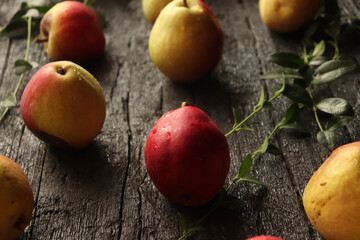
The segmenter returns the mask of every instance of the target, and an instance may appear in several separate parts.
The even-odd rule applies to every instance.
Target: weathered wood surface
[[[206,211],[206,207],[188,209],[174,205],[160,195],[149,179],[144,164],[143,150],[147,135],[159,117],[168,111],[179,107],[183,100],[204,110],[225,133],[232,127],[232,107],[237,108],[243,117],[249,114],[258,98],[260,86],[265,86],[268,95],[272,95],[274,88],[270,82],[259,81],[259,75],[274,67],[266,61],[266,56],[278,50],[301,51],[300,35],[282,35],[272,32],[263,25],[258,14],[258,1],[226,0],[212,0],[206,1],[219,20],[224,32],[225,39],[222,59],[215,71],[206,79],[192,85],[175,84],[162,75],[151,62],[146,48],[151,26],[143,17],[140,0],[101,0],[96,4],[109,21],[105,32],[107,41],[106,52],[102,58],[87,68],[101,82],[107,102],[107,114],[104,126],[100,134],[91,145],[79,152],[65,152],[42,143],[25,127],[18,108],[13,108],[0,125],[0,153],[13,159],[24,169],[31,183],[36,203],[35,216],[20,239],[44,240],[49,239],[177,239],[183,231],[176,211],[181,210],[190,218],[195,218]],[[301,201],[304,187],[312,174],[330,154],[315,141],[316,127],[311,115],[305,113],[303,121],[314,134],[310,137],[301,137],[283,132],[278,132],[272,141],[284,152],[283,156],[263,155],[255,161],[252,172],[266,184],[266,188],[243,183],[231,190],[231,194],[240,198],[246,204],[237,208],[225,208],[214,213],[205,223],[207,231],[191,235],[188,239],[241,239],[260,234],[275,235],[289,240],[308,239],[322,239],[306,218]],[[255,150],[281,117],[268,111],[263,111],[248,123],[256,132],[239,132],[228,137],[232,160],[228,183],[246,154]],[[340,96],[348,100],[355,109],[356,117],[348,126],[339,132],[340,140],[338,145],[353,141],[360,140],[360,97],[358,80],[360,76],[358,72],[345,78],[335,85],[321,90],[323,96]],[[0,38],[0,99],[4,99],[9,91],[13,90],[18,80],[14,73],[14,62],[25,55],[25,39]],[[4,25],[20,5],[20,0],[0,0],[0,25]],[[29,57],[31,61],[39,62],[41,66],[49,61],[41,46],[32,44]],[[360,5],[358,0],[340,0],[343,10],[360,18]],[[21,93],[35,70],[25,77],[17,98],[21,98]],[[276,103],[283,111],[287,103],[283,98]],[[359,47],[350,50],[359,58]]]

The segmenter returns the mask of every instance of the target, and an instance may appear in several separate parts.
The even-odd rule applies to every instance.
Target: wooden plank
[[[300,34],[283,35],[272,32],[262,23],[258,13],[258,1],[210,0],[206,2],[218,18],[224,32],[224,47],[222,59],[213,73],[198,83],[187,85],[173,83],[159,72],[151,62],[147,48],[151,27],[142,14],[141,1],[119,1],[105,0],[96,3],[109,22],[105,32],[107,42],[105,54],[99,60],[85,66],[99,81],[103,88],[107,105],[106,121],[100,134],[90,146],[78,152],[67,152],[49,146],[39,141],[24,125],[18,108],[12,109],[0,126],[0,153],[8,156],[20,164],[29,177],[36,202],[36,210],[33,220],[20,239],[176,239],[183,233],[177,211],[182,212],[193,222],[209,210],[209,205],[197,208],[185,208],[172,203],[163,197],[153,185],[146,172],[143,153],[147,136],[156,121],[165,113],[179,107],[182,101],[187,101],[191,104],[204,110],[225,133],[232,128],[232,107],[236,108],[243,117],[249,114],[258,100],[261,85],[265,87],[267,97],[275,92],[274,82],[259,80],[260,75],[276,66],[266,62],[266,55],[279,50],[301,52]],[[255,160],[252,173],[266,184],[267,188],[243,183],[231,189],[230,194],[236,196],[244,202],[243,206],[223,208],[212,215],[203,223],[207,231],[193,234],[189,239],[242,239],[261,234],[275,235],[287,239],[322,239],[307,219],[301,201],[304,187],[312,174],[330,154],[316,142],[317,129],[311,112],[306,112],[301,120],[311,132],[311,137],[304,137],[280,131],[270,141],[283,150],[283,156],[262,155]],[[255,132],[241,131],[228,137],[231,154],[231,169],[225,185],[229,184],[244,157],[258,148],[282,116],[264,109],[247,123]],[[359,140],[359,111],[360,99],[358,79],[360,75],[356,73],[349,76],[334,86],[321,88],[320,97],[338,96],[348,99],[355,109],[356,116],[349,126],[339,131],[339,144]],[[14,62],[25,55],[25,40],[0,38],[0,100],[15,87],[18,78],[14,73]],[[20,1],[0,0],[0,26],[7,21],[19,5]],[[41,45],[31,44],[30,60],[39,62],[41,66],[49,61]],[[341,6],[345,12],[359,16],[359,4],[354,0],[343,0]],[[279,112],[284,112],[290,103],[283,98],[275,102]],[[20,87],[20,92],[38,68],[31,71]],[[359,58],[359,48],[352,52]]]

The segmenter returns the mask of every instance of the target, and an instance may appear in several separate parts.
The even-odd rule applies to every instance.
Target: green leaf
[[[237,182],[244,181],[253,183],[264,186],[266,185],[260,181],[260,180],[255,177],[251,175],[247,175],[243,177],[238,179],[236,182],[239,183]]]
[[[15,62],[15,73],[16,75],[20,75],[27,72],[31,69],[32,69],[32,65],[28,62],[24,60],[20,59]]]
[[[293,103],[287,110],[284,120],[279,124],[283,125],[286,124],[290,124],[296,121],[299,115],[299,111],[300,111],[299,107],[297,103]]]
[[[246,175],[250,172],[252,166],[252,162],[253,158],[252,158],[251,154],[248,154],[243,160],[241,165],[239,169],[239,173],[237,175],[238,178],[244,177]]]
[[[318,56],[313,58],[312,58],[310,62],[308,63],[313,66],[318,66],[322,64],[327,61],[327,58],[324,56]]]
[[[206,231],[206,228],[199,224],[195,225],[188,229],[189,234],[191,232],[203,231]]]
[[[108,23],[106,19],[104,14],[95,8],[91,6],[90,7],[92,8],[96,15],[100,25],[103,28],[101,29],[105,29],[107,27]]]
[[[181,223],[183,230],[183,232],[186,232],[188,228],[188,222],[186,218],[182,213],[178,212],[179,218],[180,216]]]
[[[0,30],[0,36],[16,37],[24,35],[27,33],[27,22],[21,17],[27,12],[28,8],[28,7],[27,3],[23,2],[21,5],[20,9],[16,12],[10,20],[9,23]]]
[[[275,98],[281,95],[285,91],[286,85],[286,80],[287,79],[283,78],[283,82],[281,86],[278,91],[274,94],[273,98]]]
[[[278,52],[268,56],[267,60],[269,61],[277,64],[284,67],[293,68],[297,69],[301,67],[304,63],[303,59],[299,56],[293,53],[283,52]]]
[[[23,19],[24,18],[32,17],[35,18],[40,16],[40,14],[38,10],[33,8],[31,8],[26,12],[27,13],[23,15]]]
[[[274,155],[282,155],[282,151],[277,147],[274,145],[270,143],[269,144],[267,148],[266,153],[268,153]]]
[[[339,59],[335,60],[331,60],[324,63],[317,68],[314,73],[314,78],[312,82],[314,84],[320,84],[329,83],[338,79],[356,70],[358,67],[357,63],[353,60],[347,59]]]
[[[296,123],[292,123],[290,124],[285,124],[280,126],[280,129],[285,129],[301,133],[309,134],[309,133],[306,128],[303,127]]]
[[[254,110],[262,107],[265,100],[264,100],[265,98],[264,87],[261,87],[261,94],[259,100],[257,104],[254,108]]]
[[[339,128],[346,126],[353,118],[352,116],[334,116],[327,122],[326,129],[326,130],[331,131],[333,131]]]
[[[318,103],[316,104],[316,108],[324,112],[335,115],[346,116],[352,116],[354,115],[354,111],[351,105],[345,100],[341,98],[328,98],[322,100]]]
[[[306,105],[311,106],[313,105],[313,102],[308,92],[302,87],[298,85],[292,84],[286,84],[285,90],[283,91],[283,95],[284,95],[296,103],[302,103]]]
[[[322,55],[325,51],[326,47],[324,40],[320,41],[320,42],[315,44],[315,47],[312,53],[311,52],[311,57],[318,57]]]
[[[234,124],[233,129],[240,121],[240,116],[238,112],[237,112],[235,108],[233,108],[233,114],[234,120]]]
[[[5,100],[1,101],[0,104],[0,108],[10,108],[16,106],[17,103],[15,94],[12,92],[10,92]]]
[[[313,67],[308,65],[305,65],[299,69],[299,73],[303,76],[303,78],[305,81],[305,87],[306,87],[311,83],[313,79],[314,69]]]
[[[254,156],[258,155],[259,154],[265,153],[266,152],[269,145],[269,140],[268,136],[266,136],[262,145],[253,155]]]
[[[276,70],[270,71],[264,74],[259,78],[264,79],[277,79],[285,77],[287,79],[303,79],[303,75],[302,77],[300,73],[291,69],[278,69]]]
[[[55,2],[51,2],[47,4],[41,4],[33,2],[32,3],[31,9],[32,7],[32,9],[36,9],[40,14],[41,15],[42,15],[49,11],[53,6],[55,6],[56,3]]]
[[[331,151],[334,150],[336,141],[336,137],[334,132],[329,130],[325,130],[327,131],[319,131],[317,134],[317,138],[318,142]]]
[[[276,109],[275,108],[271,102],[265,101],[263,105],[263,109],[264,108],[268,109],[272,111]]]

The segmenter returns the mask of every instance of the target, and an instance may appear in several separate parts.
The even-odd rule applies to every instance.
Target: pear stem
[[[187,8],[188,8],[187,1],[186,0],[182,1],[184,2],[184,6]]]
[[[182,102],[181,107],[189,106],[189,103],[185,102]]]
[[[48,37],[44,37],[40,38],[41,37],[36,37],[35,39],[34,37],[34,42],[37,43],[41,43],[48,42]]]

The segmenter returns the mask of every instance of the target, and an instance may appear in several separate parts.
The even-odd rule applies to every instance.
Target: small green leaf
[[[265,87],[261,87],[261,92],[259,100],[257,104],[254,108],[254,110],[262,107],[264,102],[265,97],[264,88]]]
[[[316,104],[316,108],[324,112],[335,115],[346,116],[352,116],[354,115],[354,111],[350,104],[345,100],[341,98],[328,98],[322,100],[318,103]]]
[[[336,141],[336,137],[334,132],[329,130],[325,130],[327,131],[319,131],[317,134],[317,138],[318,142],[331,151],[334,150]]]
[[[32,65],[28,62],[24,60],[20,59],[15,62],[15,73],[16,75],[20,75],[27,72],[31,69],[32,69]]]
[[[189,234],[191,232],[206,231],[206,228],[201,225],[197,224],[198,225],[195,225],[188,229]]]
[[[299,56],[293,53],[283,52],[278,52],[268,56],[267,60],[271,62],[275,63],[281,66],[291,68],[297,69],[301,67],[304,63],[303,59]]]
[[[243,125],[244,126],[240,126],[236,128],[236,131],[243,130],[247,130],[252,132],[255,131],[251,128],[247,126]]]
[[[314,84],[320,84],[329,83],[338,79],[356,70],[358,67],[357,63],[353,60],[347,59],[339,59],[335,60],[331,60],[324,63],[317,68],[314,73],[314,78],[312,82]]]
[[[33,8],[31,8],[26,12],[27,13],[23,15],[23,19],[24,18],[32,17],[35,18],[40,16],[40,14],[38,10]]]
[[[303,76],[303,78],[305,81],[305,87],[306,87],[311,83],[313,79],[314,69],[312,66],[308,65],[305,65],[299,69],[299,73]]]
[[[268,153],[274,155],[282,155],[282,151],[277,147],[274,145],[270,143],[269,144],[267,148],[266,153]]]
[[[326,130],[331,131],[333,131],[339,128],[346,126],[353,118],[352,116],[334,116],[327,122],[326,129]]]
[[[281,95],[282,95],[285,90],[286,86],[286,80],[287,79],[283,78],[283,82],[281,86],[278,91],[274,94],[273,98],[275,98]]]
[[[310,62],[308,63],[313,66],[318,66],[322,64],[327,61],[327,58],[324,56],[318,56],[313,58],[312,58]]]
[[[284,95],[290,99],[294,102],[298,103],[302,103],[306,105],[311,106],[313,105],[313,102],[308,92],[302,87],[298,85],[292,84],[286,84],[285,90],[283,91],[283,95]]]
[[[265,101],[263,105],[263,109],[264,108],[268,109],[272,111],[276,109],[275,108],[271,102]]]
[[[278,69],[276,70],[270,71],[264,74],[259,78],[264,79],[277,79],[285,77],[287,79],[303,79],[303,78],[299,72],[289,69]]]
[[[266,185],[260,181],[260,180],[255,177],[251,175],[247,175],[243,177],[238,179],[236,182],[239,183],[237,182],[244,181],[253,183],[264,186]]]
[[[182,213],[178,212],[178,214],[180,218],[183,230],[183,232],[186,232],[188,229],[188,222],[186,218]]]
[[[254,156],[258,155],[259,154],[265,153],[266,152],[269,145],[269,140],[268,136],[266,136],[262,145],[253,155]]]
[[[1,101],[0,104],[0,108],[10,108],[16,106],[17,103],[15,94],[12,92],[10,92],[5,100]]]
[[[284,120],[279,124],[283,125],[286,124],[290,124],[296,121],[299,115],[299,110],[300,112],[299,105],[297,103],[293,103],[287,110]]]
[[[301,133],[309,134],[309,133],[306,128],[303,127],[296,123],[292,123],[290,124],[285,124],[280,126],[280,129],[285,129]]]
[[[28,8],[27,2],[23,2],[21,5],[20,9],[16,12],[10,20],[8,24],[3,27],[0,31],[0,36],[16,37],[25,35],[27,32],[27,22],[21,17],[27,12]]]
[[[239,169],[239,173],[237,175],[238,178],[244,177],[246,175],[250,172],[252,166],[252,162],[253,158],[252,158],[251,154],[248,154],[243,160],[241,165]]]
[[[240,121],[240,116],[238,112],[237,112],[235,108],[233,108],[233,114],[234,120],[234,124],[233,129]]]
[[[312,53],[311,52],[311,57],[316,57],[320,56],[325,52],[326,46],[324,40],[320,41],[320,42],[315,44],[315,47]]]

